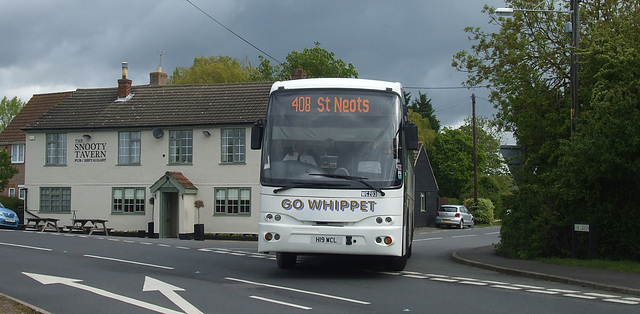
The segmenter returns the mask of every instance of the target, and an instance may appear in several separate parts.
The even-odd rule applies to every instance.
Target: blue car
[[[19,223],[19,218],[15,212],[9,209],[2,207],[0,207],[0,226],[6,227],[17,228]]]

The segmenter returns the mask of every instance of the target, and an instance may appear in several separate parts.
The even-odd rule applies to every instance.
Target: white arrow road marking
[[[172,285],[153,278],[151,277],[145,276],[145,280],[143,288],[143,291],[158,291],[166,297],[172,302],[179,307],[186,313],[201,314],[202,312],[179,295],[174,291],[186,291],[182,288],[178,287]]]
[[[120,295],[101,289],[78,283],[83,280],[60,277],[38,274],[22,272],[24,275],[28,276],[44,285],[55,284],[60,284],[83,290],[109,298],[123,302],[143,308],[161,313],[182,314],[182,312],[180,312],[166,308],[128,297]]]

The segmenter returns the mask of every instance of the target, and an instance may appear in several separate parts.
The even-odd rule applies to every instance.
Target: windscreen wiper
[[[283,191],[294,188],[303,188],[334,187],[347,186],[347,184],[324,183],[303,182],[300,182],[292,181],[293,184],[279,188],[273,190],[273,193],[277,193]]]
[[[359,182],[368,187],[378,192],[381,196],[385,196],[385,192],[380,189],[380,188],[373,185],[366,181],[365,182],[366,177],[353,176],[337,174],[312,173],[308,175],[317,176],[321,176],[331,178],[336,178],[354,181]]]

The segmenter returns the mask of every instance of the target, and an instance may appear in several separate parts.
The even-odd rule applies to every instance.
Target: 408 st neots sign
[[[107,158],[107,143],[86,143],[81,139],[76,139],[74,147],[74,162],[83,163],[106,162]]]

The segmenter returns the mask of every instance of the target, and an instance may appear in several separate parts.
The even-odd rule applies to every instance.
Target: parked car
[[[0,202],[0,226],[5,227],[17,228],[19,223],[19,218],[16,213],[12,210],[6,208],[5,209]]]
[[[463,229],[465,225],[470,227],[474,227],[474,218],[472,214],[465,206],[461,205],[442,205],[436,213],[435,227],[450,226],[455,226],[461,229]]]

